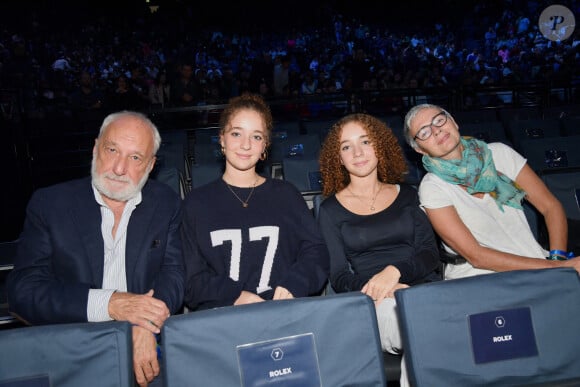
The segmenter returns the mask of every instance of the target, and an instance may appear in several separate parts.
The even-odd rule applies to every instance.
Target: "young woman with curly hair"
[[[393,132],[380,120],[368,114],[352,114],[341,119],[333,125],[323,144],[320,157],[320,165],[323,184],[323,194],[328,197],[320,204],[318,220],[329,250],[331,262],[330,282],[334,292],[362,291],[375,301],[382,349],[393,353],[400,353],[402,348],[395,307],[394,292],[398,289],[421,283],[439,280],[439,255],[436,239],[426,215],[419,207],[416,188],[402,183],[407,169],[402,150]],[[405,368],[402,364],[401,386],[408,385]]]

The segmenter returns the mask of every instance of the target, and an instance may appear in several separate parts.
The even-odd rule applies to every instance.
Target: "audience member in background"
[[[200,99],[200,92],[197,88],[193,77],[194,73],[191,64],[182,64],[180,67],[179,73],[177,77],[171,85],[171,92],[172,103],[176,106],[195,106]]]
[[[313,72],[310,70],[305,73],[304,78],[301,84],[301,94],[304,95],[310,95],[314,94],[318,92],[318,80],[314,77]]]
[[[362,291],[375,301],[380,336],[383,350],[400,354],[402,346],[395,308],[394,291],[411,285],[440,280],[438,247],[431,225],[419,206],[416,189],[402,183],[407,167],[402,150],[393,132],[381,120],[366,114],[351,114],[339,120],[331,129],[324,142],[320,157],[320,166],[323,183],[323,194],[327,197],[320,206],[318,220],[330,253],[331,266],[330,283],[335,292]],[[409,384],[402,364],[401,387]]]
[[[69,96],[69,102],[72,108],[77,111],[88,111],[102,109],[105,105],[105,98],[104,93],[95,86],[91,74],[87,71],[82,71],[79,77],[79,83],[76,89],[71,92]]]
[[[566,217],[562,206],[526,162],[525,158],[503,143],[486,143],[471,137],[462,137],[459,132],[459,126],[451,115],[441,107],[429,104],[421,104],[410,109],[405,118],[405,136],[407,143],[423,156],[423,164],[428,172],[424,177],[419,188],[420,201],[434,228],[451,252],[458,254],[466,259],[466,263],[446,265],[445,278],[457,278],[499,271],[547,268],[561,266],[573,267],[580,272],[580,257],[568,259]],[[549,253],[535,239],[522,208],[522,199],[527,199],[543,216],[549,233]]]
[[[34,193],[29,203],[14,268],[9,277],[7,287],[10,311],[26,322],[32,324],[44,324],[106,321],[110,320],[129,321],[132,325],[134,370],[139,386],[146,386],[155,379],[154,385],[160,382],[155,336],[171,313],[175,313],[181,308],[184,290],[184,271],[179,231],[181,201],[175,192],[165,185],[147,178],[155,163],[155,155],[161,140],[157,129],[151,121],[141,114],[126,111],[106,116],[94,145],[91,177],[72,181],[41,189]]]
[[[274,59],[273,82],[273,91],[275,96],[278,97],[285,96],[285,90],[288,86],[289,82],[289,75],[290,59],[286,56],[276,56]]]
[[[155,79],[154,83],[149,86],[148,97],[149,95],[149,102],[152,107],[156,107],[163,108],[170,105],[171,91],[170,85],[167,80],[167,74],[163,71],[159,71]]]
[[[130,72],[128,76],[130,80],[130,85],[134,91],[137,97],[138,110],[149,107],[149,89],[152,83],[153,83],[153,79],[150,78],[145,70],[144,66],[135,62],[130,65]]]
[[[256,163],[266,158],[273,122],[270,109],[261,96],[253,94],[245,94],[231,99],[220,117],[220,146],[225,159],[225,171],[219,178],[190,192],[184,200],[184,217],[182,225],[182,236],[187,277],[185,303],[191,309],[206,309],[216,307],[254,303],[266,300],[280,300],[319,294],[323,289],[328,277],[328,251],[315,220],[298,190],[289,182],[262,176],[256,172]]]
[[[133,87],[132,88],[131,80],[122,74],[117,77],[116,81],[107,97],[108,104],[108,108],[113,111],[124,110],[138,110],[142,107],[139,97]]]

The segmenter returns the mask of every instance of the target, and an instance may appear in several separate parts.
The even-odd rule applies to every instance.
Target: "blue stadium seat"
[[[195,143],[194,146],[193,162],[196,164],[219,163],[223,162],[224,159],[220,149],[220,143],[213,143]]]
[[[576,116],[566,116],[561,119],[563,135],[570,136],[580,135],[580,117]]]
[[[0,242],[0,326],[5,327],[11,327],[19,323],[9,312],[7,300],[6,286],[6,280],[9,272],[13,269],[17,251],[18,240]]]
[[[536,107],[509,107],[507,108],[500,108],[497,112],[497,116],[499,120],[508,131],[511,122],[515,122],[517,120],[527,120],[542,119],[542,112],[540,108]]]
[[[226,307],[193,312],[171,317],[166,321],[162,330],[163,367],[166,387],[180,387],[194,384],[206,387],[274,385],[303,387],[316,386],[369,386],[382,387],[386,385],[374,305],[368,297],[358,292],[330,296],[310,297]]]
[[[134,383],[131,325],[127,322],[113,322],[64,324],[14,328],[0,331],[0,349],[2,353],[0,364],[0,386],[20,381],[22,386],[95,387],[133,387]]]
[[[208,162],[208,163],[193,164],[191,167],[191,184],[193,189],[206,184],[218,178],[223,174],[224,170],[224,163],[213,162],[213,163]]]
[[[404,126],[403,117],[399,115],[381,115],[376,117],[379,119],[386,123],[386,124],[393,132],[397,137],[400,143],[405,143],[404,134],[403,135],[404,130]]]
[[[544,119],[538,118],[536,119],[529,119],[523,120],[519,119],[510,121],[507,130],[507,134],[513,145],[516,150],[521,151],[522,149],[522,140],[541,140],[546,138],[557,137],[561,137],[561,123],[559,119],[555,118],[548,118]]]
[[[208,128],[199,128],[194,131],[194,144],[219,144],[219,127],[210,127]]]
[[[496,142],[500,142],[512,146],[512,142],[508,138],[501,122],[497,121],[493,121],[491,122],[465,123],[459,123],[459,130],[462,136],[469,136],[474,137],[487,143]]]
[[[580,220],[580,167],[576,167],[574,168],[568,168],[549,170],[544,170],[540,176],[549,189],[559,200],[562,204],[566,212],[567,218],[571,219]]]
[[[574,251],[576,255],[580,254],[580,166],[574,168],[570,168],[547,170],[543,171],[540,176],[548,188],[556,197],[560,201],[564,208],[566,214],[568,225],[568,251]]]
[[[323,142],[333,125],[338,119],[325,119],[323,120],[303,120],[302,125],[304,128],[306,134],[313,134],[318,136],[321,143]]]
[[[538,138],[536,139],[526,138],[521,141],[521,152],[523,156],[527,158],[528,163],[532,169],[539,173],[544,170],[573,167],[580,167],[580,152],[577,151],[580,149],[580,135],[575,136]]]
[[[481,110],[476,110],[456,111],[450,112],[453,117],[459,126],[462,127],[466,124],[473,124],[501,122],[498,119],[497,114],[495,109],[479,109]]]
[[[180,170],[175,167],[157,167],[157,165],[151,173],[151,178],[164,183],[171,187],[179,196],[183,199],[185,195],[189,190],[185,179]]]
[[[560,202],[564,208],[568,224],[568,251],[573,251],[576,255],[580,255],[580,167],[575,168],[567,168],[556,170],[545,170],[540,176],[548,188]]]
[[[301,134],[301,125],[299,120],[291,120],[289,121],[275,121],[273,124],[272,133],[272,137],[277,139],[289,137],[297,136]]]
[[[580,324],[580,278],[573,268],[556,268],[551,269],[510,271],[419,285],[397,291],[396,297],[409,380],[414,387],[433,386],[459,387],[472,386],[533,386],[580,385],[580,359],[578,352],[580,337],[577,332]]]
[[[270,147],[268,160],[271,164],[282,163],[282,160],[286,158],[318,158],[321,147],[321,142],[319,136],[316,134],[303,134],[305,135],[291,136],[280,138],[273,138]]]
[[[189,165],[190,161],[190,157],[188,149],[188,140],[186,130],[167,130],[160,132],[162,141],[159,149],[157,153],[156,165],[160,167],[177,168],[181,173],[185,180],[189,180],[190,176]]]
[[[282,168],[284,180],[288,181],[295,185],[300,192],[304,194],[321,192],[322,188],[321,184],[322,184],[318,159],[314,158],[290,157],[282,159]]]

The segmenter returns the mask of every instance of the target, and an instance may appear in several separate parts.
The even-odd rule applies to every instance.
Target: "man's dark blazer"
[[[9,310],[32,324],[43,324],[77,322],[87,321],[87,306],[89,289],[100,289],[102,285],[104,258],[104,245],[101,229],[101,217],[100,206],[95,200],[90,178],[84,178],[37,190],[29,201],[23,230],[19,240],[17,256],[14,269],[10,274],[7,283]],[[142,294],[154,288],[154,297],[164,301],[171,312],[175,314],[182,306],[184,290],[184,268],[179,230],[181,218],[181,198],[166,185],[150,179],[142,189],[142,201],[133,211],[128,225],[126,243],[126,265],[127,287],[129,292]]]

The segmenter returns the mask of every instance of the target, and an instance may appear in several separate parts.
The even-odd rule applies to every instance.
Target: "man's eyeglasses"
[[[434,116],[432,120],[431,124],[421,127],[418,131],[414,137],[414,140],[424,141],[431,137],[433,131],[433,127],[442,127],[447,121],[448,115],[445,111],[441,111],[441,112]]]

